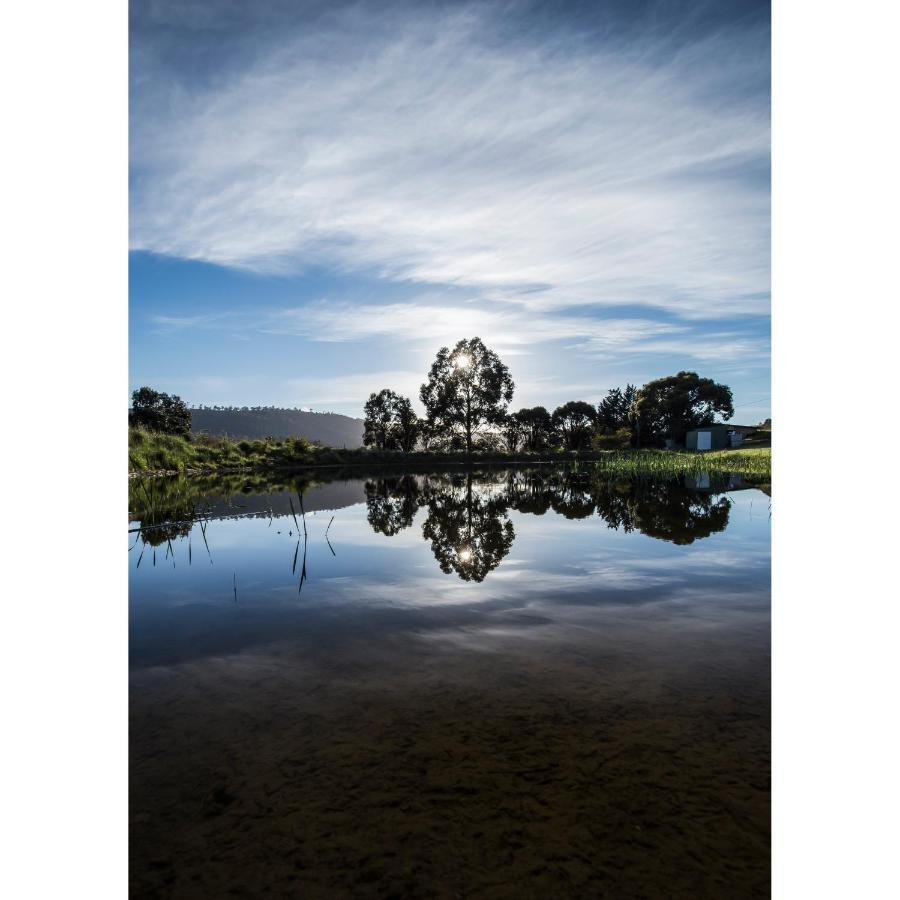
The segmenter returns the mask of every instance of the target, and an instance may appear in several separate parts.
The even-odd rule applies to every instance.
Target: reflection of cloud
[[[713,535],[708,544],[688,548],[609,530],[600,517],[578,520],[515,515],[517,539],[513,549],[480,584],[441,573],[421,532],[426,508],[418,509],[413,524],[390,537],[372,531],[364,503],[339,509],[330,534],[339,556],[332,557],[323,539],[331,514],[307,515],[309,539],[308,580],[300,596],[290,565],[297,539],[285,532],[286,517],[269,527],[265,518],[216,520],[206,528],[216,565],[197,555],[202,542],[195,526],[193,565],[186,583],[186,540],[173,541],[177,566],[132,572],[133,655],[138,667],[208,656],[239,654],[251,647],[294,641],[340,641],[364,634],[367,643],[412,636],[492,651],[522,639],[565,644],[577,632],[607,638],[630,628],[637,642],[653,631],[659,640],[679,641],[685,636],[724,630],[753,632],[755,642],[766,641],[769,605],[767,528],[760,522],[758,533],[738,533],[739,541]],[[232,579],[236,569],[241,627],[234,628]],[[316,487],[303,495],[314,505]]]

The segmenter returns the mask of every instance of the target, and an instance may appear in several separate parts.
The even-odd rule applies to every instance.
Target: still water
[[[769,895],[770,486],[713,474],[670,481],[600,478],[589,468],[544,468],[415,474],[344,472],[212,480],[134,480],[129,489],[131,876],[133,897],[484,897],[739,898]]]

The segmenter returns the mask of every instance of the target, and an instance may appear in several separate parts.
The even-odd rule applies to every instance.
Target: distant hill
[[[193,433],[206,432],[213,435],[227,435],[231,437],[251,439],[269,437],[277,438],[302,437],[325,446],[340,448],[354,448],[362,446],[363,430],[363,420],[333,413],[322,413],[280,408],[226,408],[222,409],[200,408],[191,410]]]

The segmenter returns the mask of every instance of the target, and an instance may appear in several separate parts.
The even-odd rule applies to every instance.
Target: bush
[[[629,428],[622,428],[610,433],[599,433],[595,434],[592,440],[592,449],[597,450],[616,450],[629,448],[631,443],[631,434]]]

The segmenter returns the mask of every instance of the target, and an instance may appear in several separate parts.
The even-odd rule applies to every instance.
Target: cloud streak
[[[433,285],[453,285],[475,291],[483,305],[550,313],[582,305],[651,305],[692,318],[768,313],[768,35],[721,30],[672,53],[658,37],[625,46],[609,42],[582,44],[546,34],[540,42],[505,30],[484,7],[374,13],[361,7],[290,30],[226,78],[183,84],[154,69],[152,54],[141,52],[132,124],[132,248],[263,272],[297,272],[314,265]],[[674,332],[666,327],[642,336],[655,339]],[[387,316],[403,319],[403,308],[388,307]],[[595,339],[615,343],[615,329]],[[572,330],[564,316],[556,332]]]

